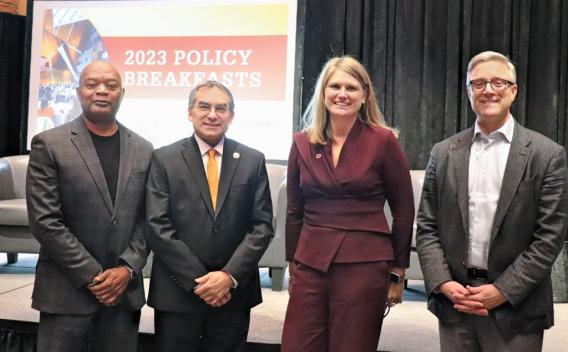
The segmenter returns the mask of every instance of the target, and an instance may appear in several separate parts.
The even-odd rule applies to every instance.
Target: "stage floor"
[[[423,285],[422,281],[412,281],[408,284],[410,289],[405,291],[404,304],[393,307],[384,322],[379,347],[379,351],[439,351],[439,346],[437,330],[437,322],[434,316],[427,311]],[[7,320],[37,323],[40,313],[30,308],[34,277],[34,271],[37,255],[20,254],[17,264],[6,265],[6,256],[2,253],[0,257],[0,320]],[[280,344],[282,325],[288,300],[288,295],[286,287],[280,292],[270,291],[270,279],[266,270],[261,269],[261,279],[264,303],[254,308],[251,313],[251,324],[248,338],[249,342],[264,344]],[[566,351],[565,331],[568,331],[568,304],[555,304],[555,318],[556,324],[552,329],[545,331],[544,352]],[[142,311],[140,333],[153,334],[153,309],[145,305]],[[144,283],[148,286],[148,278]]]

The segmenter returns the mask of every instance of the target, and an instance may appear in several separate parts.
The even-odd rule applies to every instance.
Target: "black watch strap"
[[[403,282],[404,282],[405,277],[403,276],[401,276],[395,273],[391,272],[390,275],[390,282],[399,284]]]

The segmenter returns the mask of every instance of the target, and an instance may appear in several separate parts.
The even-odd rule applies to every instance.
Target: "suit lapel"
[[[120,153],[119,170],[115,203],[115,208],[114,210],[118,209],[118,205],[126,188],[131,172],[134,159],[134,145],[130,131],[126,130],[123,126],[119,124],[120,142]]]
[[[469,160],[470,150],[472,142],[473,132],[473,128],[470,128],[455,141],[451,148],[450,163],[453,167],[453,181],[455,182],[458,194],[458,202],[463,223],[464,231],[465,235],[469,233],[469,219],[468,180]]]
[[[210,194],[205,172],[203,165],[203,160],[197,143],[194,137],[192,135],[184,144],[184,148],[182,151],[182,155],[191,173],[211,216],[213,219],[215,215],[214,213]]]
[[[531,141],[528,135],[525,133],[524,128],[515,121],[515,127],[504,174],[499,198],[491,232],[491,242],[494,239],[515,195],[524,173],[531,151],[530,145]]]
[[[92,177],[110,215],[113,213],[113,207],[108,188],[100,162],[88,130],[83,120],[83,116],[79,116],[75,121],[71,131],[72,134],[71,141],[77,149],[91,176]]]
[[[227,195],[240,159],[239,146],[235,141],[225,138],[223,149],[223,154],[220,177],[219,184],[219,191],[217,200],[216,215],[217,215],[222,207]]]

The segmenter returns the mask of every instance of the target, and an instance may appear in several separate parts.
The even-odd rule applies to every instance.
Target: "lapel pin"
[[[319,159],[323,156],[319,153],[318,153],[315,155],[316,159]]]
[[[237,159],[240,158],[240,153],[236,152],[234,153],[233,154],[233,158]]]

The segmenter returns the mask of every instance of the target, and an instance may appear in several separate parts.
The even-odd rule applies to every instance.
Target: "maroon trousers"
[[[301,263],[297,264],[284,324],[281,351],[286,352],[376,352],[384,313],[389,284],[390,263],[385,261],[353,263],[332,263],[327,273],[320,272]]]

